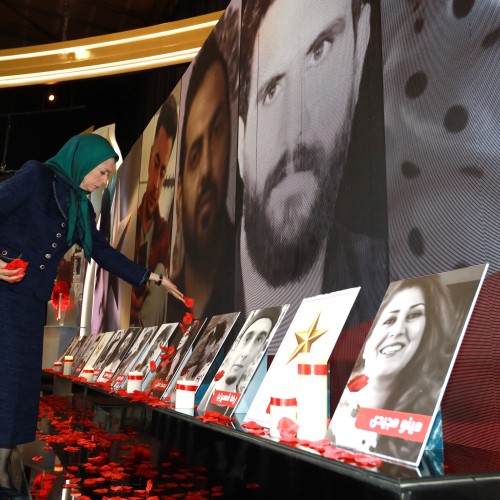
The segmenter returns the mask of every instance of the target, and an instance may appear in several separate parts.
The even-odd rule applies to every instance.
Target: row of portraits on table
[[[287,0],[232,1],[191,65],[132,148],[103,195],[100,223],[114,247],[168,276],[194,301],[193,314],[198,318],[239,311],[245,316],[254,309],[285,303],[291,307],[269,348],[275,353],[302,298],[354,287],[361,288],[332,354],[336,377],[331,380],[332,407],[336,406],[390,281],[489,262],[488,274],[444,400],[443,417],[446,438],[475,446],[491,447],[491,440],[464,431],[464,424],[499,428],[493,417],[500,387],[469,383],[475,389],[464,394],[463,377],[488,376],[473,366],[493,366],[491,349],[477,346],[496,345],[495,283],[500,261],[498,241],[498,176],[495,167],[500,138],[492,132],[498,124],[498,91],[492,71],[499,44],[494,29],[500,16],[498,2],[344,0],[291,1]],[[169,301],[152,286],[135,291],[97,270],[91,331],[95,333],[133,326],[150,326],[181,320],[185,311],[178,303]]]
[[[127,388],[130,376],[141,374],[140,391],[174,404],[176,409],[194,411],[194,403],[201,416],[210,411],[229,416],[240,414],[239,420],[272,428],[270,406],[273,400],[296,401],[297,438],[316,441],[326,438],[335,445],[418,466],[426,445],[435,453],[442,451],[439,405],[487,269],[484,264],[432,275],[411,278],[390,283],[337,407],[330,410],[327,404],[327,360],[342,334],[342,329],[361,288],[357,287],[303,299],[287,331],[269,368],[266,356],[270,344],[288,312],[289,303],[251,311],[239,332],[233,328],[240,313],[229,313],[196,319],[191,324],[166,323],[159,326],[127,328],[74,339],[63,355],[73,355],[72,376],[83,376],[90,371],[94,381],[116,391]],[[193,399],[190,407],[177,405],[177,392],[191,387]]]

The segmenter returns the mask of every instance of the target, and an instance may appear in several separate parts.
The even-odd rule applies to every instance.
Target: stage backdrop
[[[173,92],[178,104],[178,125],[162,191],[160,217],[170,229],[167,270],[187,296],[194,297],[196,317],[241,311],[242,321],[251,310],[283,303],[291,304],[269,350],[275,353],[303,298],[353,287],[362,287],[331,356],[331,411],[335,409],[389,282],[488,262],[488,272],[442,402],[445,441],[498,450],[500,385],[497,377],[500,324],[498,274],[500,263],[500,226],[498,158],[500,154],[498,64],[498,31],[500,4],[495,0],[477,2],[396,0],[362,2],[357,0],[255,0],[233,2]],[[145,163],[153,136],[149,126],[131,149],[118,173],[109,211],[111,243],[134,259],[140,197],[145,187]],[[131,324],[131,288],[109,279],[104,330],[123,328]],[[166,306],[167,321],[178,321],[183,308],[169,302]]]

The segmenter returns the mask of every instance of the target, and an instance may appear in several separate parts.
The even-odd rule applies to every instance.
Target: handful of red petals
[[[16,258],[6,264],[5,269],[13,270],[21,268],[25,273],[27,267],[29,263],[18,258]],[[22,280],[24,276],[16,280],[12,282],[18,282]]]

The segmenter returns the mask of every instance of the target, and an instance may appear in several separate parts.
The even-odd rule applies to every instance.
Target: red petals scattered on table
[[[209,422],[218,423],[226,425],[236,420],[235,418],[229,417],[222,414],[218,412],[214,411],[207,410],[202,416],[197,416],[196,418],[201,420],[205,423]]]

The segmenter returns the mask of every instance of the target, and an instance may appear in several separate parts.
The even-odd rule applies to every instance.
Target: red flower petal
[[[372,456],[360,453],[358,453],[354,455],[354,460],[358,465],[370,467],[378,467],[382,464],[382,460],[377,457]]]
[[[25,271],[29,263],[18,258],[16,258],[6,264],[5,269],[13,270],[21,268]]]
[[[367,385],[367,384],[369,380],[367,376],[363,374],[359,374],[351,379],[347,384],[347,387],[350,392],[357,392]]]
[[[246,486],[247,489],[256,489],[260,488],[260,485],[257,483],[248,483]]]
[[[260,430],[264,428],[264,427],[254,421],[249,421],[241,424],[241,427],[244,428],[249,429]]]
[[[149,364],[150,368],[150,370],[154,372],[157,368],[156,364],[154,360],[150,360]]]
[[[282,417],[278,422],[277,428],[279,432],[282,439],[289,439],[295,437],[298,429],[298,425],[291,419],[287,417]]]
[[[194,319],[194,315],[192,313],[188,312],[184,315],[182,322],[184,325],[188,325],[192,323]]]
[[[194,306],[194,299],[189,297],[184,297],[184,302],[186,306],[186,307],[191,308]]]

